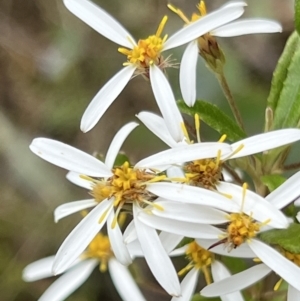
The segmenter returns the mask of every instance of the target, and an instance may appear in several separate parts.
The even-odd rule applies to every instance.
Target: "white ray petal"
[[[300,198],[297,198],[294,203],[295,206],[299,207],[300,205]]]
[[[31,282],[53,276],[52,269],[53,264],[55,256],[51,256],[44,258],[31,263],[25,267],[22,273],[22,279],[27,282]]]
[[[206,142],[204,143],[200,143],[188,145],[182,145],[175,148],[164,151],[148,157],[140,161],[136,165],[136,167],[146,167],[150,168],[154,166],[167,165],[189,162],[190,161],[217,157],[218,151],[221,151],[223,155],[229,155],[232,151],[231,146],[225,143],[211,142]]]
[[[212,275],[214,282],[217,282],[222,280],[226,278],[231,276],[230,272],[229,271],[225,266],[225,265],[220,262],[216,260],[211,264]],[[237,291],[230,294],[225,295],[221,295],[220,297],[222,301],[244,301],[244,299],[239,291]]]
[[[159,230],[164,231],[171,233],[188,237],[197,238],[214,239],[218,239],[218,237],[224,233],[219,229],[210,225],[199,224],[179,221],[172,220],[164,218],[149,214],[145,212],[139,212],[138,218],[141,222],[148,226]]]
[[[230,37],[250,34],[263,33],[273,33],[282,31],[281,25],[277,22],[271,20],[263,19],[249,19],[247,20],[236,21],[229,24],[224,25],[211,31],[210,34],[215,36],[222,37]]]
[[[268,150],[285,145],[292,143],[296,141],[300,140],[300,129],[282,129],[257,135],[241,140],[231,145],[233,150],[237,149],[241,144],[245,146],[237,153],[230,157],[232,159],[254,154]]]
[[[264,264],[260,264],[246,270],[236,274],[232,276],[211,284],[202,289],[200,293],[203,296],[207,297],[211,297],[229,294],[243,289],[253,284],[261,279],[271,272],[270,268],[269,268]]]
[[[107,225],[107,230],[112,250],[113,250],[115,256],[120,263],[127,266],[131,263],[132,263],[131,257],[125,244],[123,241],[123,236],[119,226],[117,222],[113,229],[112,226],[114,219],[114,210],[113,210],[108,214]]]
[[[188,248],[188,244],[184,246],[173,250],[173,251],[169,253],[169,256],[172,257],[180,256],[185,254]]]
[[[179,297],[174,297],[170,300],[173,301],[190,301],[193,293],[194,293],[196,286],[199,274],[199,270],[192,268],[184,278],[181,283],[181,296]]]
[[[181,126],[183,123],[183,119],[178,109],[174,95],[170,85],[167,79],[160,68],[154,64],[150,66],[150,80],[153,92],[158,106],[164,118],[167,127],[173,139],[177,142],[181,142],[184,138],[183,132]]]
[[[198,47],[197,40],[193,40],[195,41],[190,42],[185,50],[181,61],[180,68],[180,86],[183,99],[187,106],[192,107],[196,100],[196,70],[198,55],[198,51],[199,53]]]
[[[119,294],[124,301],[132,301],[136,300],[141,301],[146,301],[146,300],[142,294],[127,268],[121,264],[116,260],[113,258],[111,258],[108,263],[109,271],[110,275],[115,286]]]
[[[72,214],[80,211],[86,209],[97,206],[99,204],[93,199],[86,199],[88,200],[83,200],[66,203],[59,206],[54,210],[54,220],[56,224],[60,219],[61,219]]]
[[[180,221],[196,223],[205,224],[222,224],[228,222],[228,214],[222,211],[212,208],[208,206],[203,206],[199,205],[182,203],[178,202],[170,201],[162,199],[162,201],[159,197],[158,201],[153,202],[163,208],[163,211],[158,209],[155,206],[151,211],[154,215],[166,218]]]
[[[291,285],[288,286],[287,301],[296,301],[300,300],[300,291],[295,288]]]
[[[299,186],[300,178],[300,172],[298,172],[288,179],[281,185],[267,196],[267,197],[264,198],[277,208],[281,209],[292,202],[294,200],[298,197],[300,196],[300,184]]]
[[[266,200],[257,194],[249,190],[246,191],[245,199],[243,203],[243,188],[237,185],[231,183],[219,182],[217,186],[218,190],[223,193],[232,195],[231,201],[240,207],[240,211],[242,211],[256,220],[263,223],[268,220],[268,226],[271,226],[275,228],[286,228],[290,225],[286,217],[281,211],[271,204]]]
[[[127,137],[139,124],[135,122],[130,122],[123,126],[117,133],[114,137],[109,147],[105,160],[105,165],[110,169],[112,169],[116,158],[124,142]]]
[[[170,37],[165,43],[163,50],[171,49],[189,42],[199,37],[208,32],[238,18],[243,14],[246,3],[241,1],[233,2],[223,6],[219,9],[202,17],[198,20],[194,22],[183,28]]]
[[[108,215],[112,209],[112,200],[104,200],[93,209],[72,231],[64,241],[58,251],[56,255],[55,260],[53,267],[53,272],[55,275],[64,272],[73,263],[75,259],[79,257],[98,232],[100,231],[107,219]],[[100,218],[102,219],[100,223]]]
[[[250,247],[257,256],[263,262],[271,269],[291,285],[295,287],[299,287],[300,272],[300,268],[295,264],[286,258],[277,251],[271,247],[260,241],[255,239],[253,239],[249,244]]]
[[[134,221],[132,220],[128,225],[125,230],[123,235],[123,239],[126,245],[132,242],[137,239],[136,229],[135,228]]]
[[[123,26],[106,12],[102,9],[93,3],[87,0],[64,0],[65,6],[76,16],[92,28],[102,35],[115,43],[131,49],[135,43],[133,38]]]
[[[135,240],[127,244],[127,247],[132,259],[134,259],[136,257],[144,257],[143,250],[142,252],[141,246],[138,240],[138,239]]]
[[[71,171],[67,173],[66,178],[71,182],[76,185],[89,190],[92,190],[93,182],[82,178],[80,173],[76,173],[76,172]]]
[[[191,186],[183,184],[169,183],[151,183],[147,185],[147,190],[160,197],[173,201],[181,202],[191,204],[209,206],[220,209],[225,211],[234,212],[240,212],[241,207],[230,199],[216,192],[211,191],[203,188]]]
[[[236,248],[231,250],[229,253],[228,250],[224,244],[220,244],[210,249],[211,252],[225,256],[231,257],[246,258],[255,258],[256,256],[255,254],[248,245],[249,244],[243,244]],[[220,240],[204,239],[196,239],[197,244],[206,249],[210,248],[212,245],[219,241]]]
[[[135,226],[137,233],[144,255],[149,267],[153,274],[156,279],[159,283],[167,292],[169,294],[173,296],[179,296],[181,292],[180,285],[175,269],[170,259],[162,245],[160,240],[155,229],[151,228],[144,224],[138,219],[138,215],[141,210],[134,204],[133,206],[134,220]]]
[[[184,170],[183,172],[182,167],[176,166],[172,166],[170,167],[166,170],[167,176],[167,177],[171,179],[174,178],[183,178],[185,177]]]
[[[177,144],[177,143],[172,137],[170,134],[165,122],[164,119],[156,114],[144,111],[136,115],[137,118],[153,133],[160,139],[169,146],[174,148]]]
[[[122,91],[131,78],[136,68],[136,67],[132,65],[128,65],[122,69],[109,80],[94,97],[85,111],[82,117],[80,127],[83,132],[87,132],[93,128],[111,104],[118,96]]]
[[[184,237],[182,235],[178,235],[176,234],[163,231],[162,231],[159,236],[159,237],[164,248],[168,254],[181,242]]]
[[[76,172],[82,174],[98,177],[108,177],[112,175],[111,171],[105,166],[103,162],[88,154],[75,148],[61,142],[55,140],[44,138],[35,138],[32,142],[30,146],[31,151],[43,159],[49,162],[62,168]]]
[[[44,293],[37,301],[63,301],[80,286],[83,284],[90,275],[96,266],[98,262],[95,258],[90,260],[85,260],[79,263],[57,279]]]

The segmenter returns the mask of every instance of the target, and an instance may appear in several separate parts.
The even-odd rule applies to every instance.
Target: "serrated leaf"
[[[261,182],[262,180],[263,184],[267,186],[270,192],[271,192],[277,188],[282,184],[284,183],[286,179],[283,176],[275,174],[273,175],[265,175],[261,177]]]
[[[274,73],[272,81],[271,90],[268,99],[268,105],[273,111],[273,118],[272,129],[277,129],[297,127],[300,119],[300,83],[299,79],[300,75],[300,38],[296,32],[291,35],[288,41]]]
[[[295,0],[295,27],[299,35],[300,35],[300,0]]]
[[[300,254],[300,224],[292,223],[288,229],[275,229],[268,231],[264,232],[259,235],[260,239],[267,243],[267,244],[278,245],[288,251],[295,254]]]
[[[200,117],[201,120],[221,134],[221,135],[226,134],[229,141],[235,142],[245,138],[247,136],[242,129],[237,125],[235,121],[228,116],[220,109],[216,106],[210,103],[198,99],[193,107],[188,107],[181,99],[178,103],[179,108],[182,112],[187,114],[193,116],[197,113]]]

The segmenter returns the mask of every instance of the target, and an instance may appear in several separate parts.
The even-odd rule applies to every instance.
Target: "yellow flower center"
[[[100,264],[99,268],[101,272],[105,272],[107,269],[107,264],[109,259],[113,256],[113,252],[111,250],[110,242],[108,237],[100,233],[98,233],[93,240],[92,240],[87,249],[82,255],[83,258],[95,258],[99,260]]]
[[[185,268],[181,270],[178,274],[181,275],[185,273],[189,270],[193,268],[195,268],[202,271],[204,274],[207,284],[209,284],[212,282],[211,279],[210,270],[208,269],[214,260],[214,254],[207,250],[203,248],[194,241],[190,243],[189,243],[188,247],[186,251],[186,256],[189,261],[189,263]]]
[[[258,222],[254,221],[252,217],[247,215],[243,213],[233,213],[229,215],[230,222],[227,228],[227,237],[225,241],[225,244],[227,244],[229,249],[230,250],[239,246],[247,240],[252,238],[256,236],[256,235],[260,229],[260,225]]]
[[[138,71],[143,74],[149,74],[149,65],[154,64],[164,67],[163,64],[165,63],[161,55],[161,52],[163,48],[163,45],[167,38],[167,35],[161,37],[162,32],[167,21],[167,16],[164,16],[159,26],[155,35],[152,35],[145,39],[140,39],[137,45],[132,48],[134,49],[119,48],[118,51],[123,54],[127,56],[127,63],[134,64],[138,67]]]
[[[187,163],[185,167],[186,174],[185,175],[190,185],[202,187],[208,189],[214,189],[217,182],[222,179],[222,163],[216,159],[200,159],[202,160],[197,160]]]
[[[282,248],[281,247],[280,251],[282,254],[284,256],[295,264],[300,267],[300,254],[296,254],[288,251]]]
[[[130,209],[123,206],[134,202],[138,202],[140,206],[150,205],[157,206],[151,202],[157,197],[146,190],[146,184],[150,182],[158,182],[166,179],[166,175],[157,175],[156,173],[143,170],[135,169],[131,168],[128,162],[125,162],[122,166],[112,169],[113,176],[107,179],[102,179],[96,180],[91,178],[87,178],[93,182],[93,188],[90,193],[95,199],[99,203],[106,199],[114,198],[113,201],[113,206],[117,208],[114,223],[116,222],[119,213],[121,209]],[[158,209],[162,210],[162,208],[157,205]]]

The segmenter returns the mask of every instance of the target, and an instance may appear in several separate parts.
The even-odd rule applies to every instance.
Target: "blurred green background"
[[[80,219],[77,215],[66,218],[57,224],[53,223],[53,209],[64,202],[87,198],[86,192],[65,181],[65,171],[41,160],[30,152],[28,147],[34,137],[47,137],[57,139],[91,153],[97,151],[105,154],[113,136],[124,123],[135,119],[135,115],[142,110],[158,111],[149,83],[139,76],[132,80],[92,131],[84,135],[79,129],[80,119],[87,105],[100,88],[122,67],[125,57],[117,52],[118,46],[101,36],[70,13],[64,6],[62,0],[0,0],[0,178],[0,301],[35,301],[51,283],[53,278],[31,283],[24,283],[21,279],[22,269],[31,262],[43,257],[54,254],[63,240]],[[265,34],[223,39],[218,40],[226,55],[227,62],[225,70],[229,84],[237,101],[249,134],[259,133],[263,128],[265,106],[273,70],[287,39],[293,28],[293,2],[278,0],[250,0],[244,16],[274,18],[283,24],[283,34]],[[165,32],[171,34],[183,25],[180,19],[166,8],[168,0],[94,0],[116,18],[138,39],[154,33],[163,15],[168,14],[169,18]],[[119,300],[107,273],[102,275],[96,270],[88,281],[67,300]],[[128,139],[123,147],[133,162],[167,147],[141,126]],[[219,105],[230,114],[228,106],[215,78],[206,68],[203,61],[199,58],[198,69],[198,97]],[[139,282],[147,300],[171,300],[154,281],[143,262],[139,259],[144,280]],[[181,7],[189,16],[195,9],[197,0],[173,0],[172,4]],[[178,69],[168,70],[170,81],[177,99],[181,97],[178,85]],[[209,12],[227,1],[207,0],[207,5]],[[184,46],[172,51],[172,57],[180,61]],[[205,140],[212,140],[217,136],[204,129]],[[177,260],[179,266],[185,264]]]

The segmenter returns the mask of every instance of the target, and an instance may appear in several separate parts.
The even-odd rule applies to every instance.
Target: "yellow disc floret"
[[[200,159],[202,160],[197,160],[190,162],[186,164],[185,169],[186,174],[185,175],[190,185],[202,187],[208,189],[214,189],[217,182],[222,179],[222,166],[221,162],[217,159]]]
[[[87,249],[82,255],[83,258],[94,258],[98,259],[100,263],[99,268],[101,272],[105,272],[107,269],[107,264],[109,259],[113,256],[113,252],[111,250],[110,242],[108,237],[100,233],[98,233],[93,240],[92,240]]]
[[[189,261],[189,263],[185,268],[181,270],[178,274],[181,275],[185,273],[189,270],[193,268],[195,268],[202,271],[204,274],[207,284],[209,284],[212,282],[209,268],[212,263],[214,260],[214,254],[207,250],[203,248],[194,241],[190,243],[189,243],[188,247],[186,251],[186,256]]]
[[[86,177],[84,178],[91,180],[93,183],[93,187],[90,193],[95,199],[99,203],[106,199],[111,199],[115,208],[117,209],[114,221],[116,222],[117,217],[121,209],[123,209],[125,205],[130,204],[134,202],[138,202],[139,206],[143,207],[146,205],[156,205],[151,203],[156,197],[146,190],[146,184],[150,182],[158,182],[166,179],[166,175],[158,175],[154,172],[143,170],[135,169],[131,167],[127,161],[122,166],[112,169],[113,176],[106,179],[98,179],[98,180]]]
[[[258,222],[254,221],[252,217],[247,215],[243,213],[233,213],[229,215],[230,222],[227,228],[227,238],[225,242],[228,246],[230,250],[239,246],[247,240],[252,238],[255,237],[259,230],[261,225]]]
[[[140,39],[135,47],[131,50],[124,48],[119,48],[118,51],[123,54],[127,56],[127,63],[134,64],[138,67],[138,72],[142,74],[148,75],[149,71],[149,65],[154,64],[164,67],[165,62],[160,54],[163,49],[163,45],[167,38],[167,34],[162,38],[162,32],[167,21],[167,16],[164,16],[159,26],[155,35],[152,35],[145,39]]]

